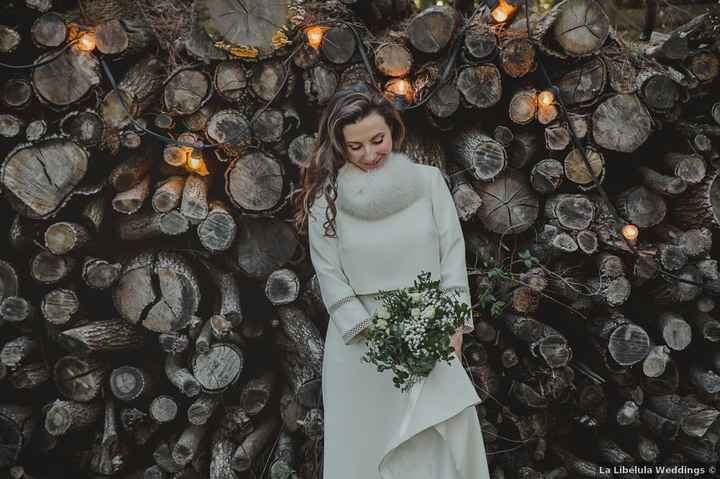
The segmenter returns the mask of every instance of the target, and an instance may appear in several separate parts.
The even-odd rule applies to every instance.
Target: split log
[[[91,454],[89,467],[92,472],[105,475],[117,474],[123,467],[126,462],[129,458],[129,452],[118,433],[116,422],[116,411],[112,398],[109,397],[105,399],[104,412],[104,425],[102,435],[99,441],[95,443],[92,449]]]
[[[56,256],[46,251],[41,251],[32,257],[30,267],[30,275],[36,281],[43,284],[52,284],[60,281],[69,275],[75,264],[75,260],[71,257],[67,256]]]
[[[597,179],[599,183],[603,183],[605,172],[605,161],[603,155],[599,152],[592,148],[585,148],[585,154],[591,168],[592,174],[588,169],[584,158],[579,150],[575,149],[571,150],[565,158],[563,164],[565,175],[571,182],[577,184],[582,189],[589,189],[594,187],[593,176]]]
[[[281,367],[285,374],[290,393],[295,401],[306,407],[315,407],[321,393],[319,380],[322,373],[322,341],[317,327],[309,320],[304,312],[296,307],[286,305],[278,307],[278,316],[281,330],[283,334],[276,337],[277,344],[281,351]]]
[[[594,202],[589,198],[585,196],[577,194],[561,194],[549,198],[545,204],[545,213],[546,217],[556,222],[563,228],[574,230],[585,230],[591,225],[596,213],[596,208]]]
[[[209,204],[209,211],[206,217],[197,227],[197,232],[200,243],[210,252],[218,252],[228,250],[234,242],[237,230],[237,225],[235,219],[227,207],[221,201],[214,201]]]
[[[185,177],[179,176],[174,176],[161,180],[157,185],[152,197],[152,206],[153,210],[159,213],[164,213],[177,208],[180,204],[182,196],[183,189],[185,182]]]
[[[643,186],[636,186],[619,194],[616,200],[616,205],[620,213],[630,222],[634,224],[639,228],[646,228],[654,226],[660,223],[664,218],[666,214],[667,208],[665,201],[658,195]]]
[[[30,363],[37,356],[40,351],[40,343],[32,338],[25,336],[20,336],[5,343],[0,352],[0,363],[9,368],[13,369],[21,366],[25,363]]]
[[[243,387],[240,397],[240,404],[243,410],[250,416],[256,416],[268,406],[276,380],[275,373],[269,370],[260,376],[249,380]]]
[[[684,180],[687,184],[697,184],[706,176],[706,166],[703,158],[699,155],[687,155],[679,153],[666,153],[663,157],[663,162],[673,175]]]
[[[219,405],[221,400],[220,396],[216,395],[200,394],[188,408],[187,413],[189,423],[198,426],[206,424],[213,414],[216,409]]]
[[[179,466],[185,466],[192,462],[198,453],[201,442],[208,428],[204,425],[198,426],[199,425],[190,424],[185,429],[179,438],[172,451],[172,458]]]
[[[567,73],[559,80],[557,85],[560,89],[561,96],[564,102],[570,106],[581,105],[585,106],[596,102],[600,93],[605,90],[607,78],[607,70],[605,65],[600,58],[596,57]]]
[[[247,276],[259,279],[263,279],[273,271],[288,262],[296,252],[298,240],[294,229],[285,223],[269,219],[258,218],[246,221],[243,228],[239,233],[237,243],[237,264]]]
[[[531,123],[537,116],[537,101],[536,97],[537,93],[535,89],[531,90],[521,90],[515,93],[512,97],[509,104],[509,117],[515,124],[524,125]]]
[[[558,190],[563,181],[564,176],[563,165],[559,161],[552,159],[544,159],[537,163],[533,168],[530,174],[530,183],[535,191],[543,195],[550,194]]]
[[[151,180],[150,175],[146,175],[139,183],[127,190],[116,194],[112,201],[112,207],[116,212],[128,215],[135,213],[140,210],[143,204],[150,194]]]
[[[119,131],[130,125],[131,121],[128,112],[135,117],[144,111],[148,103],[162,86],[164,78],[164,66],[159,58],[149,55],[134,63],[127,72],[118,85],[118,89],[110,91],[105,97],[101,106],[102,116],[107,129]],[[124,100],[125,106],[121,103],[120,97]]]
[[[277,416],[273,415],[262,421],[256,429],[247,436],[237,448],[233,455],[231,465],[233,469],[238,472],[247,471],[252,465],[254,460],[260,453],[275,434],[279,425],[279,420]]]
[[[454,36],[461,23],[461,18],[458,12],[453,8],[449,6],[432,6],[421,11],[411,20],[406,30],[409,41],[414,48],[421,52],[430,54],[437,53],[446,47]]]
[[[527,183],[527,179],[514,172],[506,172],[493,183],[482,183],[475,187],[483,199],[483,205],[478,214],[481,221],[488,230],[500,234],[516,234],[525,231],[532,226],[538,216],[539,204],[538,198],[532,191]]]
[[[678,226],[682,228],[688,228],[705,226],[720,227],[720,219],[717,189],[718,189],[717,181],[720,170],[713,168],[705,177],[701,182],[691,187],[683,194],[678,197],[671,205],[671,216]]]
[[[151,403],[149,407],[149,412],[152,418],[159,423],[171,422],[176,418],[178,410],[177,402],[170,396],[161,395],[155,398]]]
[[[126,18],[116,18],[98,25],[96,29],[96,46],[99,51],[107,55],[120,55],[126,57],[134,56],[145,51],[152,45],[155,40],[152,30],[146,22],[133,18]]]
[[[100,65],[98,60],[91,54],[69,49],[49,62],[33,69],[31,75],[34,91],[42,101],[57,107],[66,107],[81,100],[95,87],[101,83]],[[39,56],[35,63],[40,63],[55,55],[55,50]],[[67,88],[67,85],[73,85],[73,88]]]
[[[225,173],[226,185],[225,190],[232,203],[239,208],[251,211],[260,211],[270,209],[277,205],[282,197],[284,182],[284,168],[276,159],[269,155],[258,151],[247,154],[230,164]]]
[[[82,352],[134,351],[142,348],[146,338],[141,329],[120,320],[119,319],[95,321],[83,326],[66,330],[60,333],[58,340],[67,350]]]
[[[224,343],[216,343],[211,345],[207,354],[196,354],[192,362],[192,369],[193,375],[201,386],[204,391],[211,393],[218,393],[223,391],[236,382],[243,369],[245,360],[243,354],[239,348],[232,344]]]
[[[207,136],[211,140],[217,143],[223,143],[239,147],[249,142],[251,138],[251,131],[249,122],[243,114],[239,111],[231,109],[225,109],[213,113],[208,119],[204,128]]]
[[[482,22],[477,22],[468,28],[464,38],[463,49],[463,53],[466,57],[475,61],[479,61],[492,59],[497,52],[497,37],[486,23]]]
[[[111,373],[109,379],[110,389],[114,397],[122,401],[127,402],[138,400],[145,402],[149,401],[153,397],[155,388],[153,377],[145,371],[139,368],[133,366],[125,365],[114,369]]]
[[[44,235],[45,243],[49,251],[56,255],[61,255],[66,254],[86,246],[90,241],[90,235],[86,228],[78,223],[66,222],[60,222],[49,226]]]
[[[688,188],[688,183],[683,179],[676,176],[667,176],[647,167],[639,167],[638,169],[643,185],[658,194],[670,197],[676,196],[684,192]]]
[[[182,197],[180,207],[180,211],[188,220],[192,224],[197,224],[204,220],[208,214],[208,203],[207,198],[209,185],[209,181],[203,176],[193,174],[188,176],[184,184]]]
[[[295,81],[295,73],[286,66],[282,61],[274,59],[260,62],[253,67],[249,83],[250,90],[259,101],[268,102],[276,98],[282,99],[287,98],[294,89]],[[287,75],[287,80],[283,86],[282,81]],[[327,46],[330,42],[324,42]]]
[[[652,120],[646,108],[635,95],[615,95],[602,102],[595,110],[592,117],[593,133],[593,138],[599,146],[610,150],[629,153],[634,151],[647,140],[652,130]]]
[[[513,38],[502,42],[500,46],[500,64],[503,71],[509,76],[513,78],[517,78],[524,77],[536,69],[535,48],[532,42],[524,38]]]
[[[86,403],[62,400],[59,399],[54,401],[46,414],[44,423],[45,429],[48,433],[54,436],[60,436],[75,430],[92,427],[101,416],[103,411],[103,406],[101,402],[97,401]]]
[[[43,315],[48,322],[54,325],[64,325],[76,321],[80,315],[80,301],[76,292],[70,289],[59,288],[49,292],[42,298],[41,309]]]
[[[73,138],[76,142],[85,147],[96,147],[101,145],[103,141],[104,125],[103,121],[97,113],[87,109],[86,111],[72,112],[62,119],[61,124],[61,129]]]
[[[203,72],[190,69],[183,69],[172,75],[165,85],[163,95],[163,103],[166,111],[172,114],[179,115],[186,115],[194,113],[204,105],[210,98],[212,91],[210,78]]]
[[[33,91],[30,82],[22,78],[10,78],[3,84],[3,88],[0,97],[5,105],[14,108],[21,108],[27,105],[33,97]]]
[[[298,298],[300,291],[300,282],[295,272],[287,268],[283,268],[275,271],[268,276],[265,285],[265,294],[268,300],[274,305],[279,305],[292,303]]]
[[[15,296],[8,296],[0,301],[0,319],[9,323],[17,323],[26,322],[34,316],[34,307],[29,301],[23,298]]]
[[[69,355],[61,358],[55,363],[53,376],[56,384],[63,397],[69,400],[81,402],[89,402],[99,397],[106,379],[108,369],[104,362],[97,358],[91,356]]]
[[[609,34],[610,23],[607,15],[598,3],[585,0],[568,0],[561,4],[559,14],[553,23],[553,32],[554,38],[567,54],[574,56],[583,56],[597,51],[605,42]]]
[[[0,52],[5,53],[11,53],[20,45],[21,41],[21,37],[17,30],[3,24],[0,28]]]
[[[172,354],[168,354],[165,359],[164,368],[168,380],[184,394],[188,397],[196,397],[202,390],[202,386],[189,370],[183,365],[181,355]]]
[[[230,102],[239,102],[245,98],[247,94],[246,90],[248,73],[246,68],[240,63],[232,61],[224,61],[217,64],[213,79],[213,84],[217,93]]]
[[[49,139],[33,145],[19,145],[8,154],[0,169],[0,183],[19,213],[34,219],[45,219],[54,215],[69,199],[76,186],[83,180],[89,165],[89,153],[82,147],[70,141],[59,139]]]
[[[473,187],[468,176],[462,171],[460,166],[455,163],[447,164],[447,174],[451,177],[452,181],[451,191],[456,207],[458,216],[461,221],[468,221],[475,216],[482,205],[482,200]]]
[[[141,324],[147,329],[157,332],[167,332],[179,330],[186,326],[197,310],[201,296],[197,278],[192,268],[185,258],[175,253],[161,252],[156,254],[146,253],[138,255],[126,263],[121,277],[113,291],[113,301],[117,310],[125,320],[135,324]]]
[[[14,115],[8,114],[2,114],[0,117],[0,136],[7,138],[13,138],[19,136],[25,125],[24,121],[20,118]]]
[[[46,135],[48,126],[46,122],[42,120],[35,120],[30,122],[27,126],[25,130],[25,135],[27,140],[31,142],[35,142],[39,140]]]
[[[505,149],[502,145],[480,130],[470,129],[461,132],[453,138],[452,144],[453,158],[460,164],[477,180],[488,182],[493,180],[500,175],[507,165],[507,154]]]
[[[462,95],[463,102],[471,107],[482,108],[488,108],[493,106],[499,102],[502,96],[502,86],[500,73],[495,65],[464,66],[458,73],[456,84],[458,90]]]
[[[52,48],[60,46],[65,40],[67,35],[67,27],[61,15],[51,12],[41,16],[36,19],[31,28],[31,33],[33,41],[38,45],[48,48]]]
[[[166,213],[156,213],[152,211],[146,211],[119,218],[117,222],[117,230],[120,238],[124,240],[138,240],[163,236],[164,235],[172,236],[179,235],[188,231],[190,224],[186,216],[182,215],[179,210],[172,210]]]
[[[357,46],[357,42],[351,29],[344,25],[330,27],[325,34],[320,49],[324,58],[334,64],[341,65],[349,62],[356,50]]]

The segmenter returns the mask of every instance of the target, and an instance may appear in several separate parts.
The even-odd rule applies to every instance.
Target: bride
[[[481,479],[490,478],[481,428],[474,406],[481,401],[461,363],[462,335],[475,329],[471,317],[453,336],[451,341],[456,354],[450,365],[440,360],[429,375],[404,394],[394,386],[390,369],[379,373],[374,366],[360,360],[367,350],[366,333],[371,314],[379,304],[377,291],[408,287],[421,271],[427,271],[447,289],[459,290],[466,304],[471,305],[466,268],[465,245],[454,202],[440,169],[415,163],[399,151],[406,132],[399,113],[383,95],[366,84],[356,84],[337,92],[325,109],[320,122],[315,148],[303,173],[303,188],[294,199],[296,224],[301,232],[307,227],[311,260],[317,275],[323,301],[330,317],[323,356],[322,391],[324,410],[324,479]]]

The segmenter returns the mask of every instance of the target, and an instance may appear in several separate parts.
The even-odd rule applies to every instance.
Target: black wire
[[[208,149],[217,147],[220,145],[209,145],[189,143],[178,141],[157,133],[148,129],[137,121],[130,112],[130,109],[126,103],[117,85],[117,83],[108,66],[105,60],[102,57],[100,60],[105,74],[111,84],[113,92],[117,95],[123,109],[128,116],[131,122],[138,128],[167,144],[171,144],[181,146],[190,147],[198,149]]]
[[[0,63],[0,68],[15,69],[19,70],[32,69],[45,65],[53,61],[59,57],[63,53],[74,44],[78,42],[78,38],[67,43],[64,47],[59,50],[53,55],[46,59],[40,62],[31,64],[21,65],[13,65],[2,63]]]

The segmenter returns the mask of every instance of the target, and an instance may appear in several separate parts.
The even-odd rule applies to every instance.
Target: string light
[[[406,79],[402,78],[403,79],[395,79],[391,80],[387,83],[385,88],[387,93],[395,97],[401,97],[405,102],[410,103],[413,101],[414,95],[414,91],[412,86],[410,82]]]
[[[192,172],[200,175],[205,176],[209,173],[205,164],[202,152],[200,149],[192,148],[185,148],[186,160],[186,165],[188,170]]]
[[[315,49],[319,49],[322,43],[323,38],[328,28],[320,26],[315,25],[307,28],[304,30],[305,32],[308,44]]]
[[[509,4],[504,0],[499,0],[498,4],[492,11],[491,15],[495,22],[499,23],[503,23],[510,20],[514,15],[517,12],[518,8],[514,6]]]
[[[549,107],[555,103],[555,99],[554,95],[551,91],[545,90],[538,94],[538,102],[541,107]]]
[[[626,224],[622,229],[622,233],[625,238],[629,241],[634,241],[638,238],[639,234],[639,230],[637,226],[633,224]]]
[[[95,49],[96,45],[96,37],[94,32],[87,31],[83,32],[79,35],[76,47],[80,50],[87,53],[91,52]]]

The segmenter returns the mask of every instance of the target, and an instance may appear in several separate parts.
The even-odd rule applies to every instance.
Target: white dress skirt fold
[[[486,479],[490,477],[482,433],[475,408],[481,401],[460,361],[454,357],[449,365],[443,361],[438,362],[430,374],[404,393],[392,383],[392,371],[378,372],[376,366],[361,360],[367,349],[365,339],[345,344],[336,328],[330,323],[326,337],[322,375],[324,412],[324,479]],[[373,295],[360,295],[360,299],[369,312],[374,311],[381,302]]]

